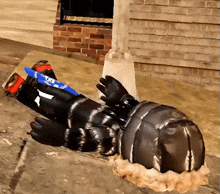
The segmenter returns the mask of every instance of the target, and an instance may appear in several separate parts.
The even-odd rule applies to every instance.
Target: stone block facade
[[[129,49],[131,54],[135,56],[136,69],[148,75],[185,82],[205,85],[210,89],[219,89],[219,26],[220,22],[219,15],[220,2],[216,0],[134,0],[130,7],[130,22]]]
[[[53,48],[56,50],[64,51],[69,52],[76,52],[84,54],[89,57],[95,58],[97,62],[97,64],[99,64],[103,65],[104,63],[104,58],[106,54],[111,49],[112,31],[112,27],[92,25],[88,25],[68,23],[60,24],[60,2],[59,0],[56,18],[56,23],[54,24],[53,39]]]

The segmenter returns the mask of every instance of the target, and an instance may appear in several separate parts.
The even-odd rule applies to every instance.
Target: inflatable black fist
[[[65,137],[64,139],[66,128],[65,126],[53,120],[51,120],[40,118],[36,117],[38,118],[35,118],[35,122],[31,122],[31,124],[30,124],[32,129],[30,133],[33,139],[39,142],[40,143],[55,146],[63,146],[65,142]]]
[[[133,107],[139,103],[133,96],[131,96],[120,82],[114,78],[108,75],[106,75],[105,78],[101,78],[100,80],[101,84],[97,84],[96,87],[106,96],[102,96],[101,99],[102,100],[106,103],[107,106],[111,107],[115,114],[117,115],[118,121],[121,127],[124,125],[127,118],[128,114],[132,109]]]
[[[112,77],[107,75],[105,78],[100,78],[100,83],[101,81],[102,85],[101,84],[97,84],[96,87],[106,96],[102,96],[101,99],[108,105],[112,105],[118,103],[122,97],[128,93],[127,91],[119,81]]]

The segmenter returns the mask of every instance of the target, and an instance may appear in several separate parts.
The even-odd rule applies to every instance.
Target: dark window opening
[[[61,16],[60,18],[61,24],[66,22],[81,23],[88,23],[97,24],[97,23],[101,24],[112,25],[113,14],[114,0],[61,0]]]

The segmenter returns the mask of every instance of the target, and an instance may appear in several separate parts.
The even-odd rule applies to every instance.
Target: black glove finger
[[[117,80],[113,77],[109,75],[107,75],[105,76],[106,82],[111,82],[112,80],[119,81]]]
[[[42,125],[39,124],[35,122],[31,122],[30,125],[32,129],[32,131],[34,131],[36,133],[40,133],[42,130]]]
[[[100,80],[100,81],[105,87],[107,84],[107,82],[105,78],[101,77]]]
[[[38,84],[37,87],[39,90],[47,94],[49,94],[57,97],[63,100],[67,101],[73,98],[73,94],[70,93],[63,89],[53,87],[43,84]]]
[[[31,130],[30,133],[31,137],[35,140],[39,142],[40,138],[41,139],[38,133],[37,133],[33,130]]]
[[[43,125],[49,121],[48,119],[40,118],[41,117],[37,117],[36,116],[35,121],[41,125]]]
[[[113,77],[108,75],[106,75],[106,81],[109,83],[113,83],[117,85],[118,87],[122,87],[124,90],[124,86],[121,84],[122,83]]]
[[[101,96],[101,98],[100,99],[107,103],[109,102],[108,98],[104,97],[106,96]]]
[[[96,86],[99,90],[101,92],[106,95],[106,87],[102,86],[104,85],[98,84]]]
[[[49,143],[45,140],[44,139],[43,137],[42,139],[42,135],[40,135],[32,130],[30,132],[31,137],[36,141],[40,143],[49,145]]]

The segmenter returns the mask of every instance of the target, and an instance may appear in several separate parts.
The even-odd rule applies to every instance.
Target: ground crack
[[[14,193],[16,187],[21,177],[23,172],[24,172],[25,166],[20,166],[22,167],[18,167],[18,172],[15,172],[12,177],[10,182],[9,186],[11,193]]]
[[[17,186],[17,185],[21,178],[23,173],[25,170],[25,161],[27,154],[28,148],[27,144],[28,142],[27,140],[23,140],[23,142],[21,146],[20,151],[18,154],[18,156],[19,160],[15,169],[12,177],[10,181],[9,186],[11,193],[13,194]]]
[[[27,142],[27,140],[25,139],[23,139],[22,144],[20,147],[20,150],[18,154],[18,159],[20,159],[22,153],[25,146]]]

